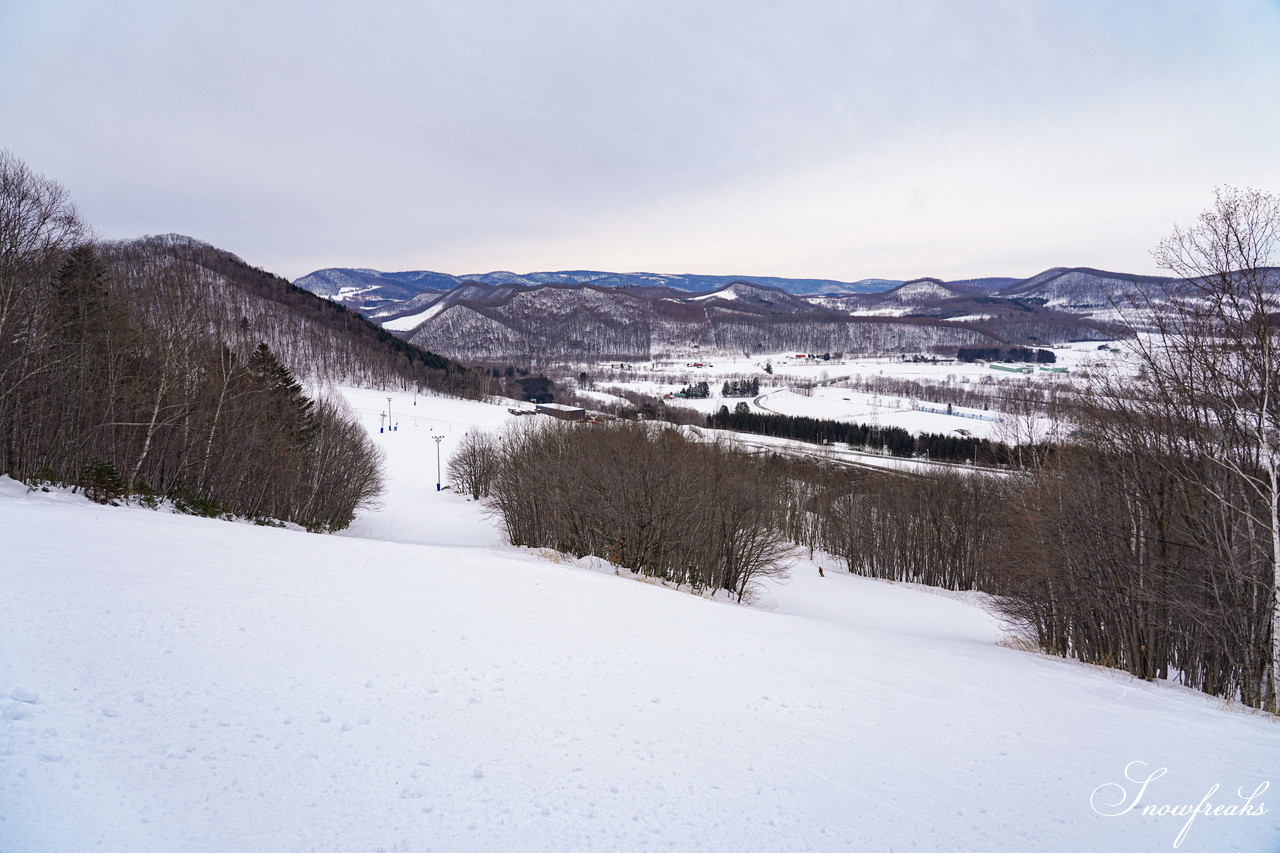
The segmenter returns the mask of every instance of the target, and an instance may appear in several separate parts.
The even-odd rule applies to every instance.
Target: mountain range
[[[962,346],[1046,346],[1081,340],[1108,340],[1125,333],[1118,321],[1140,319],[1141,311],[1126,308],[1138,294],[1192,294],[1195,288],[1177,279],[1082,268],[1057,267],[1024,279],[991,277],[956,281],[868,279],[851,282],[815,279],[566,271],[519,274],[499,271],[464,277],[429,271],[390,272],[342,267],[316,271],[296,280],[295,285],[358,312],[404,340],[459,361],[476,362],[678,358],[701,355],[734,356],[786,351],[860,354],[922,352]],[[1280,284],[1280,270],[1267,270],[1268,274]]]
[[[429,271],[386,272],[362,268],[327,268],[310,273],[294,281],[297,286],[346,305],[368,315],[390,303],[405,301],[426,291],[447,291],[461,284],[502,285],[585,284],[613,288],[663,288],[694,293],[709,292],[739,281],[747,281],[798,295],[872,293],[886,290],[904,283],[901,279],[872,278],[849,282],[824,279],[809,279],[766,276],[634,273],[580,270],[521,273],[503,271],[458,275]],[[991,290],[1017,282],[1015,278],[983,278],[952,282],[958,285],[971,285]]]

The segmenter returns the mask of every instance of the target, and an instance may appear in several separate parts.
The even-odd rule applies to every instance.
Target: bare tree
[[[447,466],[447,476],[452,487],[457,492],[469,494],[475,499],[488,497],[498,466],[498,452],[492,441],[479,431],[471,430],[463,436],[458,447]]]
[[[1266,533],[1271,567],[1269,588],[1260,592],[1270,599],[1271,614],[1268,652],[1270,657],[1264,703],[1271,711],[1280,711],[1276,692],[1280,681],[1280,467],[1280,301],[1280,271],[1274,267],[1280,260],[1280,196],[1250,189],[1219,188],[1212,205],[1192,227],[1176,229],[1153,253],[1158,265],[1179,277],[1173,288],[1144,288],[1132,305],[1155,333],[1137,337],[1136,351],[1145,381],[1143,392],[1179,420],[1186,440],[1185,451],[1220,467],[1241,489],[1217,489],[1216,498]],[[1266,507],[1266,516],[1257,518],[1257,506]]]
[[[512,544],[552,548],[580,555],[594,554],[649,577],[701,590],[724,590],[742,600],[758,578],[783,572],[789,550],[780,532],[786,521],[771,471],[756,458],[718,446],[687,441],[674,429],[622,422],[606,427],[579,427],[558,422],[537,424],[521,423],[497,436],[474,435],[459,455],[473,457],[486,442],[497,460],[487,503],[504,525]],[[466,459],[455,457],[450,467],[472,464]]]
[[[22,472],[21,453],[15,445],[24,439],[19,425],[32,414],[29,405],[32,401],[31,383],[48,375],[56,362],[39,355],[57,333],[45,308],[52,294],[55,281],[68,251],[86,239],[86,232],[66,189],[33,171],[6,150],[0,149],[0,471]]]

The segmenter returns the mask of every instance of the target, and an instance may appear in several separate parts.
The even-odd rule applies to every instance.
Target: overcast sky
[[[469,272],[586,269],[835,278],[1028,275],[1059,264],[1154,273],[1149,250],[1208,205],[1217,184],[1280,191],[1280,1],[1097,0],[937,0],[933,2],[706,0],[367,0],[345,3],[257,0],[2,0],[0,12],[0,145],[70,189],[86,219],[108,238],[179,232],[205,240],[290,279],[328,265]]]

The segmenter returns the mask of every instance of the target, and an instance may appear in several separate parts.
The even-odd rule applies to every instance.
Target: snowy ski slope
[[[599,561],[560,561],[509,546],[474,502],[435,488],[437,435],[443,456],[472,424],[495,429],[511,416],[498,406],[398,393],[347,391],[387,456],[391,489],[381,510],[364,515],[342,536],[326,536],[128,508],[104,507],[0,479],[0,848],[4,853],[238,851],[1150,851],[1171,849],[1188,818],[1140,814],[1143,805],[1198,805],[1212,787],[1208,805],[1240,805],[1280,770],[1280,728],[1273,719],[1225,707],[1194,692],[998,645],[1005,632],[973,596],[957,596],[850,576],[830,562],[797,560],[787,582],[770,582],[751,607],[709,600],[599,571]],[[1273,790],[1250,801],[1265,814],[1198,815],[1181,840],[1181,851],[1280,850]],[[1140,786],[1124,777],[1164,770],[1125,814]],[[377,433],[388,395],[398,431]]]

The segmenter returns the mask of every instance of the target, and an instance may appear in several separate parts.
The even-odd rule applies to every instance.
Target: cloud
[[[14,153],[70,187],[90,220],[111,237],[181,230],[293,277],[325,265],[434,267],[453,271],[561,266],[864,277],[909,269],[956,275],[1145,257],[1153,222],[1189,219],[1218,182],[1280,187],[1274,153],[1280,130],[1280,62],[1272,49],[1280,30],[1276,6],[1264,3],[1007,3],[711,2],[376,2],[365,4],[92,2],[88,0],[21,0],[0,21],[0,71],[11,84],[0,97],[0,124]],[[1144,242],[1125,252],[1116,239]]]

